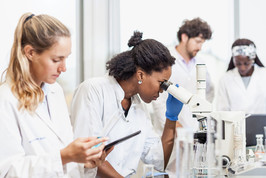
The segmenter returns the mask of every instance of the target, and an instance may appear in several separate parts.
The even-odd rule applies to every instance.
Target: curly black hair
[[[130,39],[128,43],[128,47],[133,47],[131,50],[123,52],[117,55],[110,60],[106,64],[106,69],[109,70],[109,75],[112,76],[118,80],[126,80],[130,78],[135,74],[137,67],[143,69],[146,73],[151,74],[153,70],[159,72],[168,67],[173,65],[175,62],[175,58],[171,56],[169,50],[161,43],[153,39],[142,40],[142,33],[136,30],[133,35]]]
[[[196,37],[200,35],[201,34],[203,38],[203,39],[208,40],[210,39],[212,35],[212,31],[210,27],[207,22],[204,21],[200,18],[195,18],[191,20],[184,20],[183,24],[179,29],[179,31],[177,33],[177,37],[180,43],[181,39],[181,35],[184,34],[185,34],[190,38]]]

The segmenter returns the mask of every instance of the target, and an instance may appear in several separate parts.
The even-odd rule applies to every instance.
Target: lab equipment
[[[176,151],[176,162],[177,160],[176,167],[176,173],[178,178],[190,178],[192,175],[192,171],[191,173],[192,168],[193,158],[193,131],[189,129],[185,128],[176,128],[177,133],[178,137],[176,139]]]
[[[142,178],[154,178],[154,165],[148,164],[144,164],[143,170],[143,174]]]
[[[154,166],[155,165],[148,164],[144,164],[143,169],[143,176],[140,178],[164,178],[164,177],[169,175],[165,172],[161,172],[155,171]]]
[[[223,165],[224,167],[229,164],[233,162],[235,162],[236,156],[240,159],[242,160],[246,160],[246,156],[245,149],[246,151],[246,146],[245,139],[246,141],[245,132],[245,113],[241,111],[214,111],[216,112],[212,112],[212,117],[213,117],[222,122],[221,142],[221,146],[220,149],[223,161]]]
[[[208,115],[212,110],[212,105],[206,100],[197,95],[194,95],[192,94],[181,86],[177,87],[172,83],[169,81],[166,81],[162,82],[160,87],[172,95],[180,101],[185,104],[189,105],[189,106],[193,114],[204,116],[207,112]]]
[[[235,122],[234,129],[234,158],[235,164],[244,164],[246,160],[244,158],[245,152],[245,148],[243,148],[243,144],[244,142],[242,128],[240,125],[240,122]]]
[[[168,92],[176,98],[183,103],[188,105],[191,111],[199,123],[199,129],[194,135],[196,142],[197,149],[195,153],[197,161],[195,162],[199,163],[193,166],[192,172],[193,176],[206,176],[215,177],[220,175],[221,162],[221,158],[219,155],[219,148],[216,147],[220,144],[219,140],[220,138],[219,133],[217,133],[221,131],[221,125],[220,121],[216,121],[215,118],[211,117],[212,105],[205,98],[205,92],[206,84],[205,80],[206,74],[206,66],[202,64],[197,66],[197,94],[193,94],[188,91],[181,86],[177,87],[169,81],[166,81],[161,84],[162,89]],[[192,153],[190,157],[194,156]]]
[[[257,134],[256,137],[257,143],[255,149],[255,161],[258,161],[262,159],[264,155],[265,152],[263,144],[263,135],[261,134]]]

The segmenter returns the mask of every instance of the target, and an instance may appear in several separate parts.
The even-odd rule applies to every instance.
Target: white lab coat
[[[11,91],[11,89],[7,82],[0,86],[0,139],[1,143],[0,150],[0,177],[36,178],[49,177],[49,178],[66,177],[83,177],[84,169],[82,164],[70,163],[64,166],[62,164],[60,150],[68,145],[72,141],[73,137],[72,129],[65,100],[62,89],[57,83],[50,85],[46,84],[50,88],[47,97],[51,118],[51,120],[47,112],[40,105],[35,112],[31,114],[26,111],[18,110],[18,101]],[[87,170],[88,175],[95,175],[96,170]]]
[[[251,114],[266,114],[266,70],[264,67],[260,67],[255,64],[254,67],[254,71],[250,79],[248,87],[246,88],[239,73],[237,67],[229,71],[220,79],[219,86],[217,94],[217,111],[244,111]]]
[[[162,143],[159,136],[152,130],[152,126],[145,106],[137,95],[133,96],[131,106],[126,117],[125,118],[121,103],[124,97],[124,91],[114,78],[106,75],[106,76],[99,78],[95,78],[84,81],[77,89],[74,94],[71,106],[71,118],[74,129],[74,137],[85,137],[89,135],[100,136],[108,136],[110,142],[130,134],[138,130],[142,130],[140,134],[115,146],[114,150],[108,155],[107,160],[119,174],[125,177],[135,173],[140,159],[141,159],[147,164],[154,164],[157,170],[163,170],[164,162]]]

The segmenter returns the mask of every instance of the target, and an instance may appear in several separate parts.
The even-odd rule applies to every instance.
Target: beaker
[[[178,127],[180,128],[177,128],[176,150],[176,172],[177,178],[190,178],[192,168],[193,152],[193,131],[189,129]]]
[[[154,178],[154,165],[148,164],[144,164],[143,169],[143,174],[142,178]]]

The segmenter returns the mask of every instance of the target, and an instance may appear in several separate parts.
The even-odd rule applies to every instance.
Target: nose
[[[201,50],[203,43],[199,43],[198,46],[198,50]]]
[[[58,67],[58,71],[61,72],[65,72],[66,70],[66,66],[65,62],[61,62],[63,63],[59,65],[61,66]]]
[[[164,90],[161,88],[160,87],[159,93],[163,93]]]
[[[244,71],[248,68],[244,65],[242,65],[238,67],[240,71]]]

